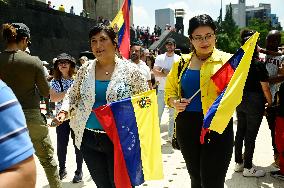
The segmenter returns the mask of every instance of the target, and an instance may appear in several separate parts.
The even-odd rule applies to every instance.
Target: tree
[[[231,4],[230,4],[228,9],[227,9],[224,21],[221,22],[221,25],[219,25],[221,17],[221,11],[217,23],[217,32],[218,30],[217,39],[217,47],[222,50],[226,52],[233,53],[237,52],[236,51],[240,46],[239,31],[238,27],[233,19],[232,12],[232,8]]]
[[[264,21],[260,19],[256,18],[253,18],[248,21],[248,26],[246,27],[252,30],[254,30],[260,33],[259,45],[262,47],[265,47],[265,43],[266,37],[269,31],[273,29],[269,20]]]

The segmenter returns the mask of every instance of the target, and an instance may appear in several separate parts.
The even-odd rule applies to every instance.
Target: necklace
[[[201,57],[196,54],[196,52],[194,52],[194,53],[198,60],[203,61],[207,60],[212,54],[214,52],[210,52],[206,57]]]
[[[111,72],[107,70],[102,66],[100,64],[100,68],[103,69],[104,73],[105,71],[105,75],[113,74]]]

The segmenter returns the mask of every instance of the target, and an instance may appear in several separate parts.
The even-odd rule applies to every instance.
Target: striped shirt
[[[5,170],[16,164],[17,164],[34,154],[34,149],[29,136],[25,118],[24,114],[20,105],[16,97],[12,91],[4,82],[0,80],[0,140],[0,173]]]
[[[53,89],[58,93],[62,92],[62,90],[63,88],[63,91],[67,91],[72,85],[74,81],[73,79],[67,79],[61,78],[62,87],[61,89],[60,83],[59,80],[57,80],[53,79],[50,83],[51,90],[52,89]],[[55,106],[56,111],[56,115],[60,110],[62,105],[62,101],[60,101],[56,103],[56,108]]]

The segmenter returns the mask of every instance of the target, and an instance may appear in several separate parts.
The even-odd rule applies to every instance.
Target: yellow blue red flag
[[[118,31],[118,43],[119,49],[121,54],[124,58],[129,59],[130,43],[130,14],[131,0],[124,0],[122,7],[116,16],[111,23],[111,27],[116,28],[114,29]]]
[[[201,143],[204,143],[204,138],[206,134],[209,130],[215,131],[222,134],[230,120],[236,108],[240,103],[242,99],[243,90],[249,70],[251,61],[259,34],[256,32],[242,47],[238,49],[238,51],[210,78],[215,84],[221,94],[217,98],[209,109],[207,113],[204,118],[203,126],[200,138]]]
[[[160,132],[158,117],[158,111],[156,91],[155,90],[151,90],[132,97],[102,106],[93,110],[95,113],[100,123],[113,143],[114,147],[114,179],[116,188],[131,188],[131,186],[137,186],[142,184],[146,180],[157,180],[163,178],[162,157],[161,151]]]

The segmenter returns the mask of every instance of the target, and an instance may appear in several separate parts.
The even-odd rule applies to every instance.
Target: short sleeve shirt
[[[73,79],[67,79],[61,78],[62,87],[64,87],[61,89],[60,82],[61,81],[53,79],[50,83],[51,90],[52,89],[54,89],[56,92],[61,93],[63,88],[63,92],[64,91],[67,91],[72,85],[74,81]],[[62,105],[62,101],[60,101],[56,103],[56,113],[58,113],[59,112]]]
[[[173,64],[179,60],[180,56],[179,56],[176,54],[172,55],[174,56],[168,57],[165,52],[164,54],[162,54],[158,56],[157,57],[155,61],[154,67],[155,66],[159,67],[169,70],[171,70]],[[156,77],[156,80],[160,83],[158,87],[158,90],[164,90],[165,87],[166,77]]]
[[[4,82],[0,80],[0,173],[5,170],[22,161],[33,155],[34,149],[29,136],[27,127],[25,117],[20,104],[17,99],[13,92]]]

